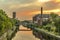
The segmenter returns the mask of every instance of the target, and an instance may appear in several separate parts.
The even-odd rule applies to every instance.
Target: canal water
[[[32,30],[26,28],[21,25],[19,28],[19,30],[16,34],[14,38],[11,40],[39,40],[41,39],[35,38],[36,37],[32,34]]]

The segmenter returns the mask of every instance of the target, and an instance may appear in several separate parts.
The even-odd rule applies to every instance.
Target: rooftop
[[[45,18],[49,18],[50,17],[49,14],[43,14],[42,17]],[[34,16],[34,18],[38,17],[41,18],[41,14],[38,14]]]

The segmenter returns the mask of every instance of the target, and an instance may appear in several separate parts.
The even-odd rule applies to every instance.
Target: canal
[[[35,38],[36,37],[32,34],[32,30],[26,28],[21,25],[19,28],[19,30],[16,34],[14,38],[11,40],[39,40],[41,39]]]

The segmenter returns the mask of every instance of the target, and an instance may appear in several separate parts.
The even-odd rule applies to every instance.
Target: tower
[[[43,14],[43,7],[41,7],[41,19],[43,16],[42,17]]]
[[[15,20],[16,16],[16,12],[13,12],[13,17]]]
[[[41,7],[41,14],[40,23],[41,27],[43,23],[43,7]]]

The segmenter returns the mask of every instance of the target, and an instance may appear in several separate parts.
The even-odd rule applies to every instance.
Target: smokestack
[[[43,23],[43,7],[41,7],[41,22],[40,24],[42,27]]]
[[[43,11],[43,7],[41,7],[41,17],[42,19]]]

